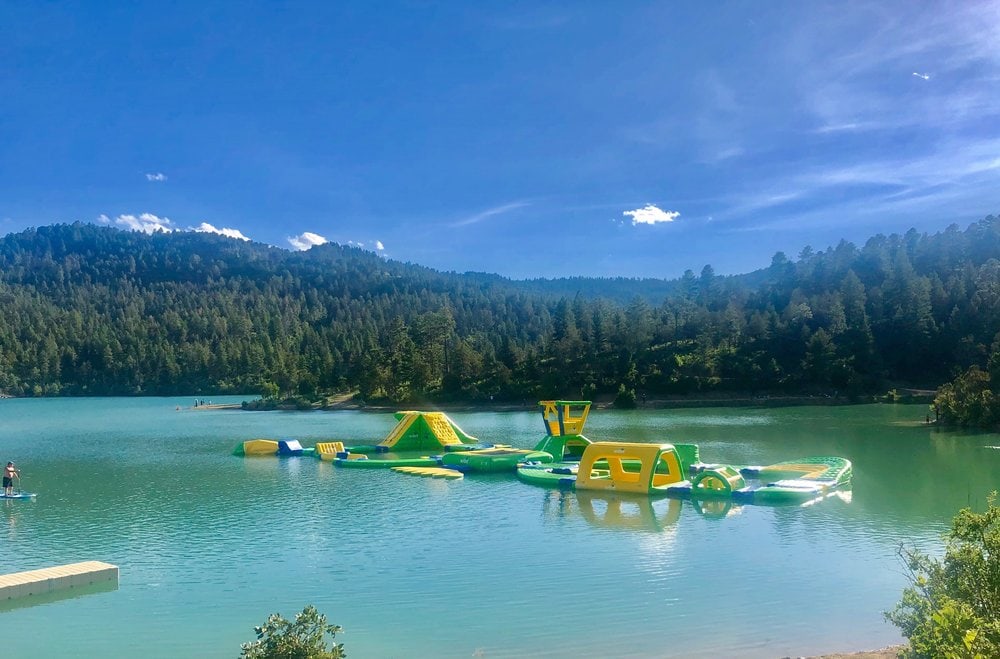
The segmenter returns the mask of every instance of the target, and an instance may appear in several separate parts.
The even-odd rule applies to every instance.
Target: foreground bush
[[[336,633],[341,632],[342,627],[327,624],[327,618],[318,612],[314,606],[308,605],[295,618],[294,622],[290,622],[277,613],[271,614],[263,625],[254,628],[258,640],[243,644],[241,656],[245,659],[343,659],[346,655],[342,644],[335,644]],[[332,649],[327,649],[327,634],[334,643]]]
[[[979,514],[966,507],[956,515],[946,536],[946,551],[943,560],[931,558],[915,550],[901,549],[901,555],[909,571],[911,586],[905,589],[901,601],[886,617],[901,629],[911,646],[903,653],[910,657],[957,658],[1000,657],[1000,507],[996,506],[996,492],[989,499],[987,512]]]

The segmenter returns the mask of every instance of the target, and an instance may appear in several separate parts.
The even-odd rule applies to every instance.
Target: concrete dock
[[[49,593],[104,582],[118,582],[119,570],[117,566],[98,561],[87,561],[71,564],[8,574],[0,576],[0,601]]]

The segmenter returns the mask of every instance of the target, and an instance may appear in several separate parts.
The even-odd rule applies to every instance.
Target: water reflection
[[[674,527],[680,519],[686,505],[699,516],[709,519],[723,519],[736,517],[743,513],[745,506],[730,500],[686,500],[664,497],[646,497],[624,494],[588,491],[546,490],[543,497],[543,517],[550,520],[561,520],[581,518],[593,527],[631,532],[661,533]],[[806,508],[834,499],[849,505],[853,497],[851,489],[840,489],[804,502],[760,507],[773,508]]]
[[[96,594],[117,591],[119,586],[118,579],[98,582],[81,586],[77,586],[62,590],[58,590],[0,601],[0,612],[4,612],[65,601]]]
[[[699,516],[711,519],[721,519],[730,518],[741,514],[744,506],[729,500],[685,500],[662,497],[645,497],[601,492],[554,490],[546,490],[543,499],[543,517],[550,520],[581,518],[593,527],[631,532],[661,533],[674,527],[680,519],[686,505]],[[850,491],[839,491],[828,495],[850,502]],[[796,506],[814,505],[824,499],[816,499]]]
[[[580,514],[591,526],[632,531],[662,532],[666,529],[673,527],[680,518],[683,503],[677,499],[657,500],[654,508],[654,499],[641,497],[629,497],[613,494],[579,491],[574,493]]]
[[[684,501],[677,499],[640,497],[603,492],[552,490],[545,490],[543,497],[543,519],[551,522],[581,519],[590,527],[636,537],[636,551],[645,556],[671,555],[676,545],[678,522],[682,515]],[[658,561],[642,565],[660,565]]]
[[[18,521],[22,513],[23,506],[29,506],[35,504],[35,499],[16,500],[14,499],[3,499],[2,502],[3,517],[5,522],[6,536],[7,542],[13,542],[17,537],[17,531]]]
[[[697,513],[702,516],[711,519],[722,519],[737,514],[741,511],[742,506],[735,505],[731,500],[691,500],[692,506]]]

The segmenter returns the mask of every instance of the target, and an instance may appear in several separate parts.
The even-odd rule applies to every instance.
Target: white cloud
[[[165,174],[157,172],[159,173],[146,173],[145,176],[148,181],[155,182],[161,182],[166,181],[168,177]]]
[[[175,230],[171,225],[172,221],[165,217],[162,218],[150,213],[143,213],[137,216],[130,214],[123,214],[114,219],[113,223],[130,230],[150,234],[160,232],[169,233]],[[97,220],[103,224],[110,224],[111,220],[107,216],[102,214]]]
[[[659,223],[667,223],[672,222],[681,214],[676,211],[665,211],[652,204],[647,204],[645,207],[638,209],[623,212],[623,216],[630,216],[632,225],[644,224],[653,225]]]
[[[211,224],[203,222],[196,228],[191,229],[196,232],[209,233],[213,233],[228,237],[245,241],[251,240],[240,231],[241,230],[230,228],[217,228]]]
[[[916,77],[920,78],[926,81],[930,79],[931,76],[928,74],[922,74],[917,72],[913,72],[912,75]]]
[[[370,242],[363,241],[347,240],[346,245],[363,249],[369,249],[380,252],[385,250],[384,244],[380,240],[368,241]]]
[[[138,215],[130,214],[122,214],[113,219],[104,213],[98,216],[97,223],[104,225],[115,225],[130,230],[150,234],[159,232],[168,233],[185,230],[175,227],[170,219],[150,213],[143,213]],[[231,228],[218,228],[208,222],[203,222],[197,227],[188,227],[188,231],[203,233],[213,233],[240,240],[249,241],[249,237],[245,236],[240,230]],[[324,242],[325,240],[313,234],[304,234],[314,236]]]
[[[287,240],[296,250],[305,251],[315,246],[324,244],[329,242],[326,238],[317,234],[308,231],[296,236],[287,238]]]

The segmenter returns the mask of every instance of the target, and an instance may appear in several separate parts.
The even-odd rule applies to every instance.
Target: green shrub
[[[903,652],[907,657],[961,658],[1000,657],[1000,507],[996,507],[996,492],[990,497],[986,513],[976,513],[967,507],[956,515],[946,536],[946,551],[942,560],[935,559],[915,550],[901,548],[900,553],[908,569],[911,586],[905,589],[902,598],[893,611],[886,613],[886,618],[900,628],[909,642],[909,648]]]
[[[278,385],[267,380],[260,385],[260,394],[263,399],[277,399],[280,392]]]
[[[614,408],[625,409],[632,409],[636,408],[636,394],[634,389],[627,389],[624,384],[620,384],[614,403]]]
[[[335,639],[336,634],[342,631],[342,627],[327,624],[327,618],[318,612],[314,606],[308,605],[295,618],[294,622],[290,622],[277,613],[270,615],[264,624],[254,628],[258,640],[242,644],[241,657],[245,659],[343,659],[346,655],[342,644],[336,644]],[[327,634],[334,643],[332,649],[327,649]]]
[[[992,383],[997,377],[974,366],[950,383],[943,385],[938,391],[933,404],[944,424],[986,428],[1000,428],[1000,396],[991,389]]]

